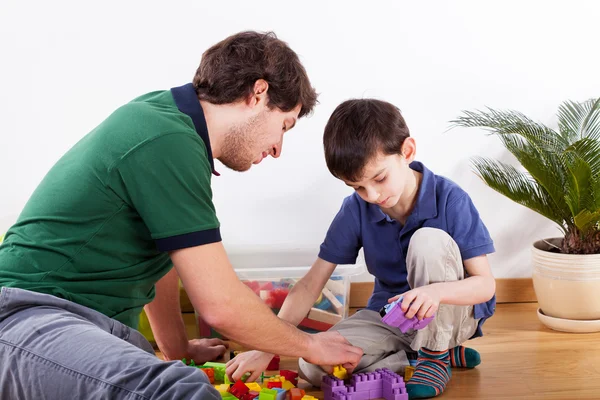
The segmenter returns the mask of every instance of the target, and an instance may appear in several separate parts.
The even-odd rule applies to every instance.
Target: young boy
[[[368,271],[375,276],[374,290],[367,307],[332,327],[354,345],[363,349],[364,354],[354,372],[366,372],[385,367],[398,372],[408,365],[408,356],[418,352],[416,371],[407,385],[410,398],[426,398],[436,396],[443,392],[451,376],[451,367],[474,367],[480,363],[479,353],[460,346],[471,338],[481,336],[481,324],[493,314],[495,306],[495,284],[486,255],[494,251],[493,242],[468,194],[452,181],[432,173],[422,164],[415,161],[416,145],[398,109],[391,104],[378,100],[363,99],[346,101],[337,107],[325,128],[324,143],[326,162],[331,173],[356,191],[344,201],[328,231],[315,264],[291,291],[278,316],[296,325],[307,313],[337,265],[355,263],[359,250],[363,247]],[[402,334],[399,329],[384,324],[378,311],[386,304],[397,299],[403,294],[402,309],[408,319],[416,316],[421,319],[435,315],[434,320],[423,329]],[[255,352],[241,354],[229,363],[228,373],[236,378],[248,370],[254,372],[265,367],[272,355]],[[325,370],[300,358],[299,366],[301,377],[318,387]]]

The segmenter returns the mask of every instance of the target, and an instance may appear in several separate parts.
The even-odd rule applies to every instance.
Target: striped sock
[[[466,348],[462,346],[457,346],[449,350],[450,356],[450,363],[451,367],[466,368],[473,368],[480,364],[481,360],[480,354],[475,350],[470,348]]]
[[[419,356],[415,371],[412,377],[406,384],[406,388],[410,399],[428,398],[437,396],[443,392],[451,376],[450,361],[449,351],[433,351],[423,348],[419,349]]]

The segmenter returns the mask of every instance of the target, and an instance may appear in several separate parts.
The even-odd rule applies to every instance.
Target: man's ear
[[[404,141],[402,145],[401,152],[403,156],[406,160],[408,163],[413,162],[416,156],[416,143],[414,139],[415,138],[409,137],[404,140]]]
[[[251,94],[247,100],[248,105],[252,107],[256,107],[262,103],[266,106],[268,100],[268,96],[267,94],[269,86],[268,82],[263,79],[258,79],[255,83]]]

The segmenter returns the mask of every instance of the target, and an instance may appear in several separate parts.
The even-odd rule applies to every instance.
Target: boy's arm
[[[440,302],[444,304],[459,305],[473,305],[482,303],[491,299],[495,292],[495,281],[486,255],[482,255],[463,261],[465,269],[469,276],[463,280],[451,282],[438,283],[430,285],[436,288],[440,294]]]
[[[485,302],[491,299],[495,292],[495,281],[486,255],[482,255],[462,261],[469,276],[466,278],[458,281],[434,283],[426,286],[416,288],[403,294],[404,299],[401,306],[407,318],[411,318],[416,315],[420,319],[431,317],[437,310],[440,304],[463,305],[473,305]],[[401,296],[400,295],[389,299],[390,303]]]
[[[290,291],[283,304],[278,316],[282,319],[296,326],[304,319],[319,296],[336,267],[336,264],[330,263],[318,257],[307,274],[296,283]]]

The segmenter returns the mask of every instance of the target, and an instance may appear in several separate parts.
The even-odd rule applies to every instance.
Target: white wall
[[[530,276],[529,245],[535,239],[559,233],[550,222],[500,196],[482,184],[470,171],[468,157],[479,154],[507,157],[497,140],[474,130],[447,130],[450,121],[464,109],[488,107],[517,109],[542,122],[555,125],[554,113],[561,100],[583,100],[600,95],[599,61],[596,25],[600,3],[589,1],[447,1],[430,2],[396,1],[361,2],[338,1],[269,2],[253,1],[120,1],[84,2],[3,0],[0,4],[0,161],[0,231],[12,223],[44,174],[65,151],[119,105],[142,93],[190,82],[204,49],[230,34],[246,29],[273,30],[300,54],[315,87],[322,95],[314,117],[302,121],[286,137],[282,159],[266,161],[243,175],[218,168],[223,176],[214,179],[214,195],[227,248],[234,252],[274,249],[303,254],[307,264],[312,260],[330,222],[350,189],[330,176],[323,162],[321,132],[335,105],[349,97],[377,97],[399,105],[418,144],[418,158],[437,173],[452,178],[470,192],[496,242],[497,252],[491,258],[496,277]]]

